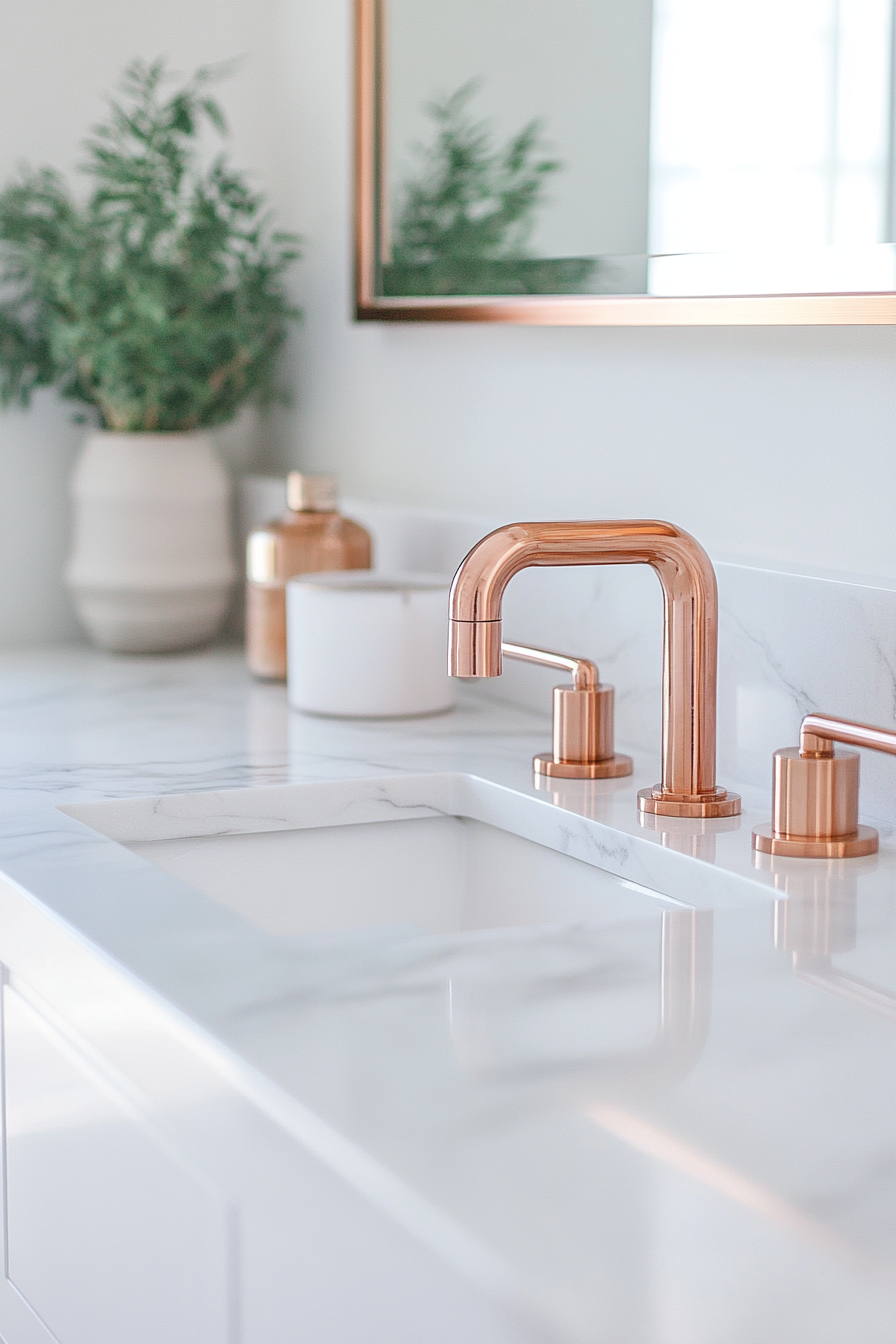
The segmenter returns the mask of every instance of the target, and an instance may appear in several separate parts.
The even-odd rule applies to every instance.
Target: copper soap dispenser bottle
[[[371,537],[363,527],[338,513],[337,478],[331,475],[311,475],[292,471],[287,478],[287,512],[278,520],[250,534],[247,544],[247,594],[246,627],[247,657],[250,671],[260,679],[286,681],[287,664],[285,587],[287,580],[301,573],[371,568]]]

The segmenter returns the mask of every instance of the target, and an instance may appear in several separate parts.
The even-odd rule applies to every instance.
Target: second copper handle
[[[896,756],[896,731],[812,712],[801,723],[799,748],[782,749],[774,754],[773,815],[772,825],[755,828],[752,843],[757,852],[789,857],[828,858],[850,858],[875,853],[879,846],[878,831],[858,823],[859,787],[859,756],[855,751],[835,752],[834,743],[868,748]]]

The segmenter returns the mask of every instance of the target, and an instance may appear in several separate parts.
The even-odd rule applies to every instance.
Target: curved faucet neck
[[[718,600],[714,569],[705,551],[686,531],[657,519],[519,523],[497,529],[475,545],[458,570],[451,589],[449,671],[458,676],[488,677],[501,675],[501,610],[504,591],[512,576],[527,567],[602,564],[649,564],[657,573],[664,592],[665,614],[663,689],[663,775],[660,791],[667,804],[697,805],[726,798],[715,782],[716,693]],[[686,811],[681,815],[711,815]]]

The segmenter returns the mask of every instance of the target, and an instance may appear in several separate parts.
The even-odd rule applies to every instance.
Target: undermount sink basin
[[[476,1073],[604,1059],[637,1071],[684,1066],[704,1039],[711,949],[711,917],[511,829],[527,824],[518,796],[466,776],[435,775],[104,802],[63,809],[270,935],[300,940],[311,936],[314,964],[320,968],[336,947],[356,931],[382,929],[388,940],[353,939],[359,949],[392,945],[410,947],[420,938],[445,940],[422,955],[449,989],[452,1048],[464,1067]],[[523,798],[533,808],[528,823],[550,822],[542,834],[563,845],[569,818]],[[403,963],[386,953],[376,974],[401,979]]]
[[[569,855],[463,813],[456,802],[449,816],[429,803],[434,782],[452,777],[422,777],[415,802],[413,787],[399,805],[389,804],[383,821],[382,797],[364,799],[370,819],[352,821],[363,781],[315,786],[304,785],[80,805],[63,809],[269,933],[285,936],[317,934],[375,925],[410,925],[432,935],[533,925],[566,925],[606,917],[609,905],[622,912],[655,894]]]
[[[326,827],[284,832],[161,840],[132,844],[128,848],[268,931],[282,936],[321,933],[379,924],[415,926],[434,935],[523,925],[576,923],[597,916],[597,903],[620,890],[620,880],[583,862],[468,817],[438,817]]]

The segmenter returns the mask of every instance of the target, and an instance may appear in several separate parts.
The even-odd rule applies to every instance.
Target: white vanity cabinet
[[[322,1124],[5,881],[0,879],[0,943],[3,967],[4,1272],[0,1300],[0,1335],[6,1344],[384,1344],[508,1343],[535,1338],[506,1305],[427,1242],[396,1209],[391,1179]]]

